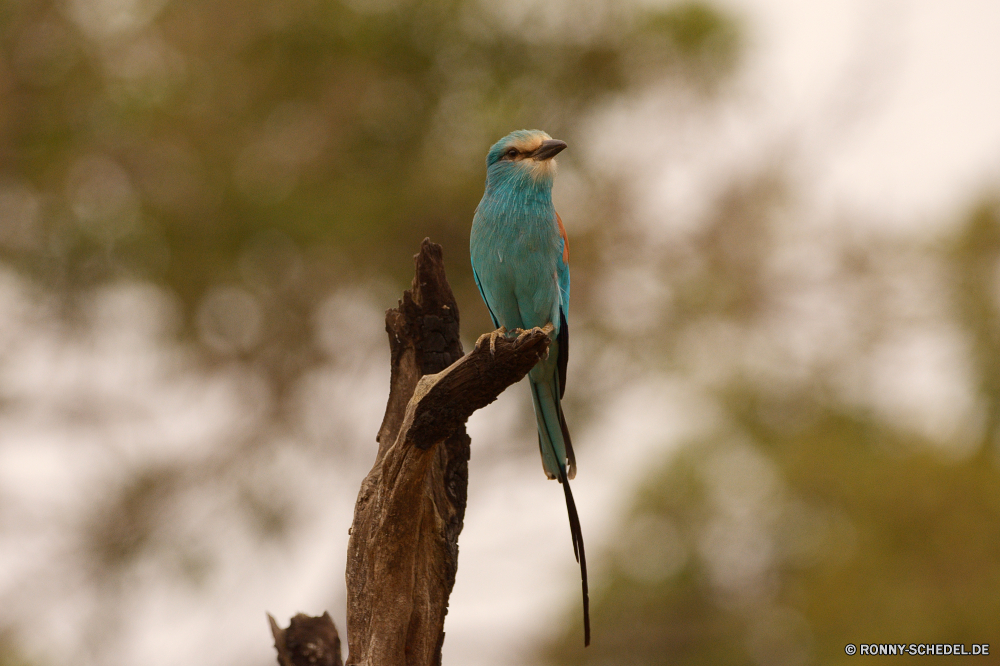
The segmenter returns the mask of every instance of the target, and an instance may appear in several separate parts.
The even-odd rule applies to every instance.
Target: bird
[[[524,334],[539,327],[550,337],[549,353],[527,373],[537,422],[538,440],[544,473],[550,479],[558,479],[564,491],[574,552],[581,569],[585,646],[590,644],[589,593],[584,545],[579,517],[569,482],[576,475],[576,460],[561,403],[565,390],[569,345],[568,312],[570,292],[569,245],[565,227],[551,200],[556,167],[555,157],[568,145],[540,130],[516,130],[495,143],[487,152],[485,192],[475,212],[470,237],[470,253],[474,279],[497,330],[488,335],[492,351],[498,335]]]

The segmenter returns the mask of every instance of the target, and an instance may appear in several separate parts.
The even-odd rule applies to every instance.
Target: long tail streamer
[[[586,559],[582,531],[576,506],[565,471],[565,465],[560,463],[559,468],[559,480],[563,487],[567,506],[571,531],[574,553],[581,569],[584,625],[585,647],[590,645],[590,628],[589,595]]]

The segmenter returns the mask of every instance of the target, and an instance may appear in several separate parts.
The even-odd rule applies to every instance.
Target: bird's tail
[[[544,468],[548,477],[558,479],[563,487],[567,508],[575,557],[580,564],[582,584],[585,645],[590,643],[589,589],[584,545],[579,517],[569,482],[575,475],[575,459],[568,430],[561,408],[554,375],[550,381],[537,381],[529,375],[529,383],[531,387],[538,426],[539,444]]]
[[[529,382],[531,387],[539,437],[539,445],[544,471],[549,479],[559,479],[561,468],[568,479],[575,479],[576,463],[568,428],[561,407],[554,376],[547,372],[548,378],[535,378],[535,370],[542,369],[540,363],[529,375]]]

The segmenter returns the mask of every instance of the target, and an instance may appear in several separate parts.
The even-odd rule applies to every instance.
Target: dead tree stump
[[[318,617],[311,617],[300,613],[293,617],[287,629],[281,629],[269,613],[268,617],[278,654],[277,659],[280,666],[343,666],[341,651],[341,642],[336,628],[328,613]]]
[[[385,313],[391,353],[391,386],[384,419],[377,437],[378,450],[373,468],[361,484],[349,539],[346,577],[348,666],[430,666],[440,664],[448,602],[457,571],[458,543],[466,506],[470,444],[464,423],[474,411],[492,402],[506,387],[522,379],[548,350],[549,338],[538,328],[516,339],[496,338],[494,351],[486,342],[464,357],[459,337],[459,312],[444,272],[441,247],[425,239],[415,259],[416,270],[411,289],[405,292],[397,307]]]

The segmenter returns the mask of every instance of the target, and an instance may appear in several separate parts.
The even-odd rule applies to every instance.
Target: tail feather
[[[589,588],[584,543],[578,514],[568,479],[564,469],[560,468],[560,481],[563,486],[567,507],[575,556],[580,565],[581,571],[583,607],[583,613],[585,640],[585,646],[589,646],[590,640]]]
[[[557,393],[556,386],[551,382],[539,381],[529,375],[529,383],[531,388],[538,430],[540,451],[545,472],[549,479],[559,479],[559,466],[565,466],[568,480],[576,477],[576,461],[570,435]]]
[[[549,479],[559,479],[559,468],[564,465],[566,460],[565,449],[561,444],[561,431],[548,428],[548,422],[558,423],[557,408],[552,400],[550,387],[543,385],[529,376],[529,384],[531,389],[537,423],[539,447],[544,471]]]
[[[576,463],[575,454],[572,445],[570,436],[563,412],[561,408],[561,403],[556,400],[556,405],[561,433],[562,435],[567,464],[566,474],[569,480],[575,478],[576,472]]]
[[[585,641],[585,645],[590,645],[589,589],[584,544],[579,518],[569,481],[575,474],[575,459],[566,422],[561,409],[556,386],[551,382],[539,382],[529,376],[539,433],[539,445],[544,468],[548,477],[558,479],[564,490],[570,525],[574,554],[581,567]]]

